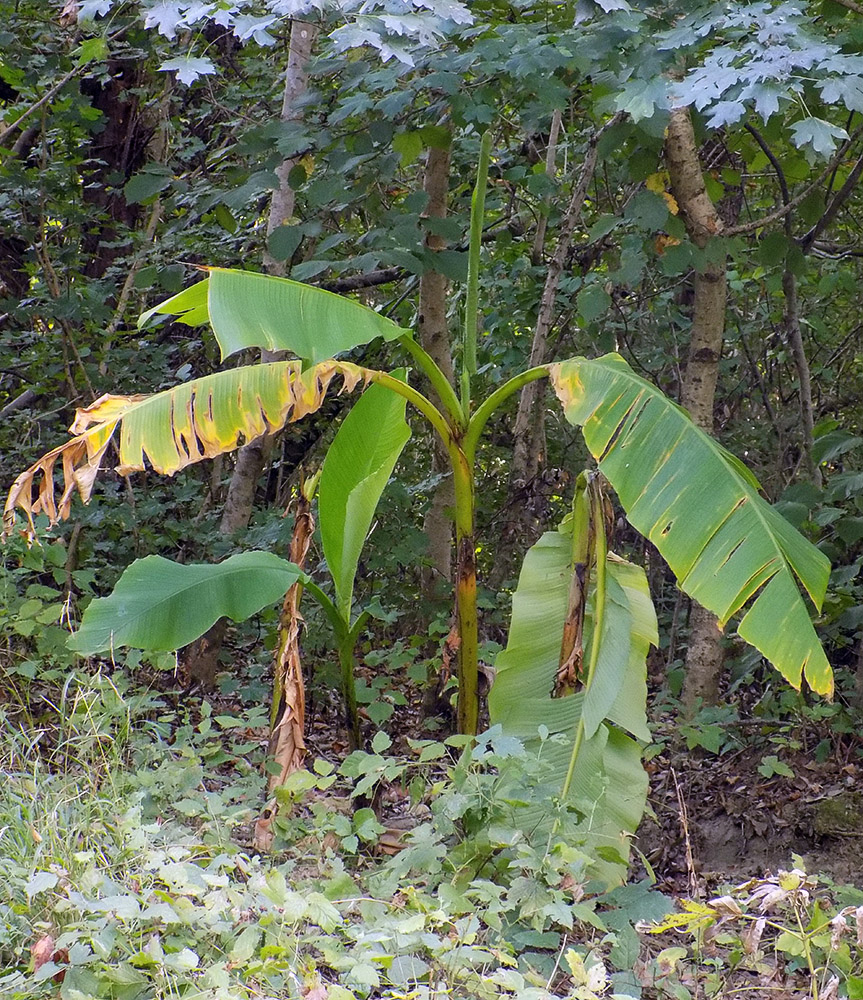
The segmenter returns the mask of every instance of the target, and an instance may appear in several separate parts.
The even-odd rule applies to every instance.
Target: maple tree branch
[[[757,128],[747,122],[744,129],[751,134],[770,162],[774,169],[781,190],[783,205],[787,205],[790,200],[790,194],[785,175],[781,165],[779,161]]]
[[[847,9],[857,13],[863,15],[863,5],[855,1],[857,0],[833,0],[838,4],[846,8]]]
[[[860,125],[837,152],[817,178],[804,188],[780,208],[758,219],[725,229],[723,236],[735,236],[753,232],[758,229],[766,227],[782,219],[791,211],[804,201],[826,178],[847,153],[853,144],[863,132],[863,125]]]
[[[842,206],[846,202],[856,185],[863,171],[863,157],[860,156],[840,189],[831,200],[825,211],[813,226],[800,240],[800,245],[804,251],[808,250],[821,233],[826,229],[835,218]]]

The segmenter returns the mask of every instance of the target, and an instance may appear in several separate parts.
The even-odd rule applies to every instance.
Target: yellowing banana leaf
[[[125,646],[154,651],[175,650],[202,636],[222,616],[239,622],[281,599],[294,582],[305,580],[305,575],[298,566],[269,552],[253,551],[235,555],[217,564],[182,564],[154,555],[135,561],[123,573],[109,597],[95,600],[86,609],[80,629],[68,639],[68,648],[86,655]]]
[[[496,677],[489,696],[490,719],[508,734],[536,747],[541,724],[564,741],[546,740],[542,748],[543,758],[554,763],[562,787],[569,766],[579,719],[584,715],[585,734],[576,761],[568,798],[585,817],[579,826],[588,852],[598,858],[596,874],[611,885],[623,880],[630,841],[644,812],[648,780],[642,766],[640,745],[633,737],[646,741],[650,738],[646,723],[646,657],[650,644],[657,641],[655,618],[643,570],[609,553],[607,561],[607,595],[602,642],[593,680],[584,691],[552,698],[569,595],[571,542],[568,532],[547,532],[527,553],[513,599],[512,620],[507,647],[496,657]],[[589,597],[585,617],[585,647],[589,647],[592,632],[593,606]],[[525,816],[528,826],[543,829],[543,815]]]
[[[140,316],[139,327],[155,313],[177,315],[179,321],[193,326],[210,322],[220,346],[223,359],[245,348],[254,347],[288,351],[305,360],[317,363],[380,337],[388,341],[410,333],[390,320],[358,302],[313,286],[255,272],[232,269],[210,268],[208,278],[151,309]]]
[[[830,696],[833,689],[833,673],[816,635],[797,583],[803,586],[820,611],[830,571],[829,561],[758,494],[758,482],[742,464],[691,422],[689,416],[651,384],[637,376],[620,356],[611,354],[595,360],[577,358],[549,367],[552,380],[569,422],[581,426],[588,447],[616,492],[631,524],[654,543],[675,574],[682,589],[725,622],[752,600],[738,627],[739,635],[762,653],[796,688],[804,675],[814,691]]]
[[[383,386],[373,385],[367,389],[342,422],[323,463],[318,495],[319,519],[323,549],[334,584],[337,606],[345,619],[349,619],[355,575],[360,555],[378,504],[400,454],[410,437],[410,431],[405,419],[406,400]],[[395,372],[396,377],[404,378],[404,372]]]
[[[7,534],[14,528],[16,507],[24,510],[33,531],[33,516],[43,511],[52,523],[68,516],[72,497],[76,489],[85,503],[89,500],[100,463],[116,430],[120,428],[118,472],[125,473],[149,467],[169,476],[191,464],[233,450],[242,443],[276,430],[319,409],[334,377],[340,374],[344,389],[351,391],[363,377],[363,370],[355,365],[331,361],[301,372],[301,362],[293,361],[239,368],[198,379],[152,395],[119,396],[105,395],[89,407],[78,410],[70,431],[75,437],[48,453],[16,479],[7,498],[4,519]],[[57,461],[62,464],[63,488],[58,498],[54,478]]]

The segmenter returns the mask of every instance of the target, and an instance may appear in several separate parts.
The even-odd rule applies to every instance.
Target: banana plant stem
[[[527,384],[540,378],[547,377],[549,373],[547,366],[543,365],[529,369],[512,378],[492,392],[477,409],[470,421],[462,446],[469,463],[473,464],[480,435],[493,412],[508,398]]]
[[[592,479],[589,484],[591,530],[594,535],[594,545],[596,572],[594,594],[593,626],[583,695],[570,762],[561,792],[561,799],[566,801],[570,791],[578,759],[586,734],[584,719],[584,706],[594,678],[604,629],[607,586],[607,541],[602,510],[602,501],[597,480]]]
[[[456,610],[460,643],[457,657],[459,686],[457,719],[459,732],[470,735],[477,734],[479,717],[478,680],[478,634],[477,589],[474,526],[475,520],[474,471],[463,450],[454,445],[449,449],[454,479],[456,535]]]
[[[398,342],[409,352],[428,379],[438,396],[451,421],[458,426],[466,426],[466,416],[463,411],[458,396],[449,381],[435,362],[421,346],[412,337],[404,336]]]
[[[341,668],[342,690],[345,703],[346,721],[350,736],[350,747],[352,751],[360,748],[360,726],[356,695],[355,678],[356,666],[354,652],[354,643],[349,633],[339,638],[338,645],[338,654]]]
[[[329,621],[335,636],[341,671],[341,684],[345,710],[346,721],[350,736],[351,750],[360,749],[360,727],[357,703],[355,678],[356,668],[354,651],[359,632],[368,617],[367,612],[362,613],[351,628],[349,620],[349,609],[345,614],[322,589],[311,581],[306,581],[305,588],[320,605]]]
[[[405,398],[415,406],[426,418],[440,436],[449,450],[454,440],[454,432],[452,427],[445,417],[431,402],[427,397],[406,383],[382,371],[363,368],[362,371],[365,378],[372,382],[383,385]]]

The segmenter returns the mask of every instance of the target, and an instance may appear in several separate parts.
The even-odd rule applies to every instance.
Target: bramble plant
[[[451,464],[455,496],[456,561],[455,598],[458,639],[458,729],[475,735],[479,718],[474,466],[482,432],[493,411],[529,382],[549,377],[569,422],[580,427],[599,470],[580,475],[571,515],[528,552],[515,598],[509,644],[500,655],[490,701],[491,720],[508,734],[535,741],[540,724],[564,740],[552,743],[564,797],[577,804],[610,881],[618,877],[644,806],[646,787],[639,741],[647,741],[645,655],[656,638],[656,623],[643,570],[608,551],[603,483],[610,483],[633,526],[653,542],[685,591],[725,622],[743,611],[737,632],[771,662],[792,685],[830,695],[833,676],[797,584],[819,610],[830,572],[829,561],[760,496],[758,482],[745,466],[692,423],[688,415],[613,353],[593,360],[579,357],[526,370],[475,402],[478,274],[490,137],[485,133],[473,200],[466,305],[458,392],[408,331],[363,305],[294,281],[241,270],[209,268],[206,279],[146,312],[138,322],[143,328],[157,312],[192,326],[210,322],[224,357],[252,347],[291,352],[299,359],[226,370],[149,396],[105,396],[77,413],[70,441],[48,453],[15,480],[6,504],[6,532],[14,530],[16,508],[55,520],[68,517],[74,491],[87,502],[102,459],[119,427],[119,472],[151,469],[168,476],[317,411],[337,376],[344,391],[371,386],[340,431],[323,467],[319,506],[322,543],[336,594],[334,602],[298,567],[266,551],[243,553],[214,566],[180,565],[153,555],[134,563],[124,574],[111,597],[91,603],[71,644],[80,653],[94,653],[122,645],[168,650],[192,641],[223,615],[238,621],[276,601],[298,580],[321,600],[338,637],[345,695],[350,698],[353,647],[363,616],[351,621],[354,575],[377,503],[408,437],[404,401],[410,402],[441,437]],[[336,355],[379,338],[399,345],[427,378],[441,403],[438,408],[403,376],[336,359]],[[54,468],[61,461],[63,490],[55,495]]]

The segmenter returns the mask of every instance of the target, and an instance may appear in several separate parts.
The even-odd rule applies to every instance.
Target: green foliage
[[[183,322],[192,325],[210,323],[221,349],[223,359],[245,348],[258,347],[274,351],[288,351],[311,363],[317,363],[380,337],[386,340],[396,339],[407,333],[393,322],[352,300],[293,281],[235,269],[210,268],[206,280],[160,304],[142,315],[138,325],[144,325],[152,314],[181,315]]]
[[[126,646],[155,651],[179,649],[201,636],[222,616],[239,623],[280,599],[294,582],[306,579],[305,574],[295,565],[271,553],[255,551],[235,554],[217,565],[175,563],[160,556],[148,556],[132,564],[123,574],[109,597],[95,600],[88,605],[80,628],[69,640],[69,648],[86,655]]]
[[[819,611],[830,574],[829,560],[796,531],[759,496],[759,483],[747,468],[692,423],[687,414],[633,372],[620,357],[610,356],[594,361],[576,359],[556,366],[553,377],[568,420],[583,426],[586,443],[615,490],[632,524],[654,543],[676,575],[682,589],[725,622],[754,597],[738,627],[738,633],[762,653],[796,687],[804,676],[813,690],[829,695],[833,688],[832,673],[797,588],[798,579]]]
[[[646,657],[650,644],[657,642],[655,617],[642,570],[612,555],[608,556],[608,598],[595,675],[580,691],[553,698],[552,682],[558,670],[564,621],[567,614],[571,575],[572,523],[567,530],[547,533],[527,554],[513,601],[512,623],[506,649],[496,657],[496,679],[489,698],[490,718],[507,733],[534,744],[539,727],[548,741],[542,748],[543,759],[557,772],[560,795],[574,754],[575,758],[568,799],[584,818],[580,834],[598,859],[605,878],[613,884],[624,876],[629,855],[629,836],[635,832],[644,810],[648,784],[637,740],[650,741],[646,717]],[[556,832],[547,805],[539,805],[523,819],[532,828]],[[585,650],[592,644],[595,588],[585,614]],[[580,725],[586,738],[574,748]]]
[[[632,980],[611,956],[636,922],[668,913],[669,901],[644,886],[620,897],[598,895],[587,885],[591,866],[576,837],[550,850],[544,836],[532,842],[522,833],[519,812],[537,802],[549,780],[547,763],[495,729],[459,751],[461,741],[412,741],[408,759],[385,756],[390,740],[381,732],[371,754],[355,753],[338,769],[323,759],[282,792],[294,810],[276,823],[279,853],[270,857],[246,854],[226,837],[251,817],[261,780],[251,767],[249,744],[239,735],[262,719],[216,715],[207,702],[176,717],[158,698],[134,696],[98,681],[82,689],[68,720],[77,719],[66,766],[52,774],[33,766],[26,749],[7,727],[5,745],[18,751],[0,795],[0,811],[5,847],[1,864],[0,947],[4,996],[33,998],[78,990],[85,996],[140,998],[193,990],[204,996],[238,998],[262,991],[290,996],[318,987],[335,997],[400,997],[407,990],[440,988],[495,1000],[513,997],[584,999],[580,981],[556,970],[563,944],[573,949],[567,968],[603,964],[618,995],[636,997],[624,984]],[[392,858],[373,853],[384,828],[368,807],[346,813],[343,803],[395,779],[407,782],[419,824]],[[567,833],[576,816],[561,805],[558,814]],[[203,780],[218,758],[221,776]],[[78,768],[88,771],[87,789],[80,788]],[[88,743],[89,731],[112,739]]]
[[[322,546],[334,587],[337,607],[349,626],[354,582],[360,555],[382,494],[403,449],[410,437],[410,430],[405,420],[406,400],[381,386],[373,385],[362,396],[342,423],[327,453],[322,467],[319,491],[319,511]]]

